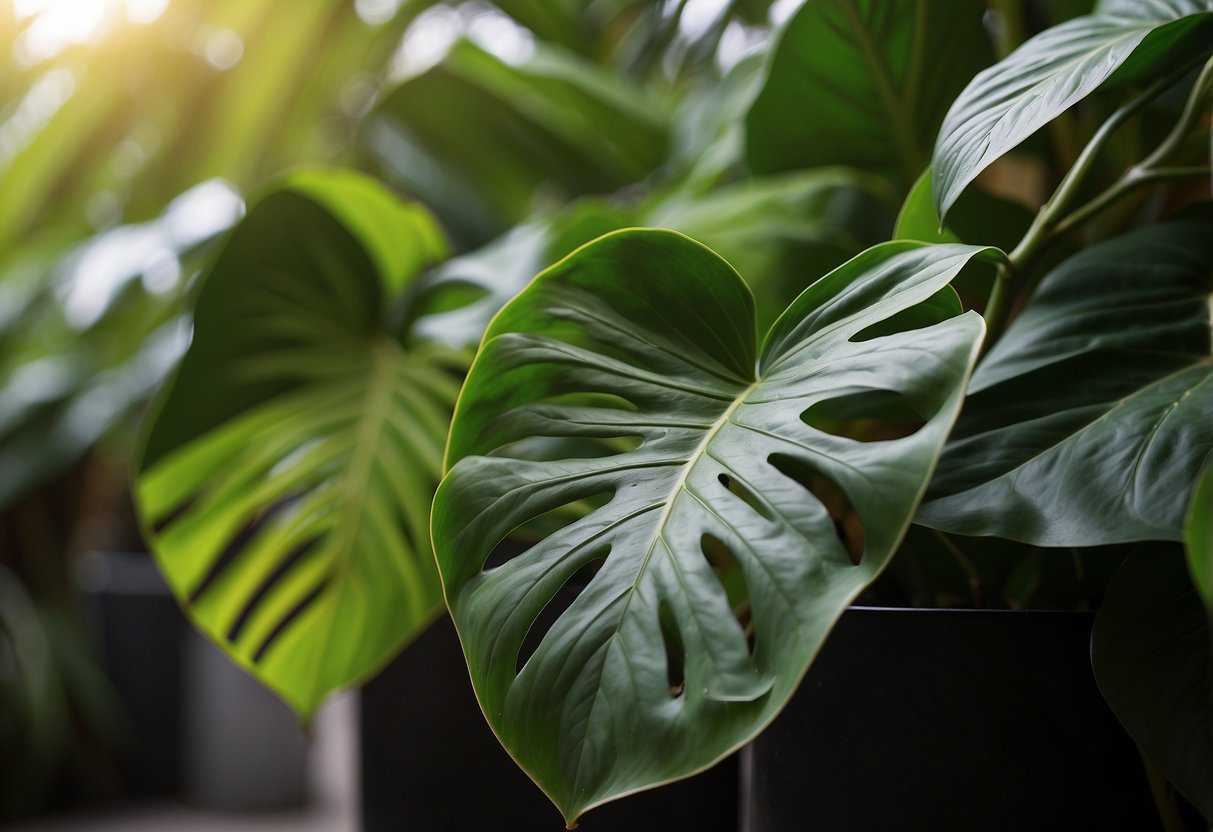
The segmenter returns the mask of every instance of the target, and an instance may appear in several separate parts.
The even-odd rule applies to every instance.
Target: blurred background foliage
[[[584,242],[617,227],[653,224],[680,229],[720,251],[753,284],[767,322],[806,284],[861,249],[890,236],[897,208],[915,176],[909,167],[860,172],[846,136],[827,136],[808,148],[799,139],[815,104],[778,47],[806,10],[802,0],[509,0],[444,3],[420,0],[0,0],[0,348],[0,772],[0,814],[33,807],[102,743],[105,700],[73,633],[72,556],[87,549],[140,547],[130,516],[127,471],[134,425],[151,392],[179,358],[189,338],[188,297],[216,239],[237,222],[264,182],[295,165],[319,164],[361,169],[428,207],[442,222],[454,255],[423,278],[425,334],[456,346],[474,346],[488,317],[535,273]],[[1029,32],[1088,9],[1091,2],[991,2],[984,27],[1002,51]],[[953,57],[970,73],[995,56],[978,41]],[[915,125],[914,141],[928,142],[935,125]],[[21,787],[6,774],[25,766]]]

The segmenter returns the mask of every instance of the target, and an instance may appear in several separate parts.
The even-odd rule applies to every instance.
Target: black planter
[[[180,790],[182,775],[181,697],[182,693],[181,655],[189,627],[150,557],[144,553],[90,552],[80,566],[79,581],[85,618],[95,638],[99,664],[112,685],[126,720],[120,731],[123,741],[115,753],[126,791],[137,796],[175,796]]]
[[[444,617],[362,690],[361,699],[362,793],[363,832],[468,832],[475,830],[540,832],[565,828],[557,810],[502,749],[487,725],[472,692],[467,670],[452,624]],[[733,757],[697,777],[595,809],[584,815],[578,828],[584,832],[643,832],[647,830],[693,830],[697,832],[736,832],[738,819],[737,759]]]
[[[1099,696],[1089,664],[1089,641],[1093,615],[1079,613],[854,609],[843,616],[784,713],[743,754],[743,829],[747,832],[872,832],[890,830],[970,831],[1026,830],[1156,830],[1160,827],[1137,750]]]

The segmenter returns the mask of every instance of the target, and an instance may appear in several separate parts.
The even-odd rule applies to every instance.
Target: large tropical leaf
[[[234,231],[207,275],[197,300],[194,340],[150,421],[137,471],[136,498],[146,537],[170,585],[194,623],[307,719],[327,693],[372,673],[438,612],[441,603],[427,536],[426,512],[441,469],[441,447],[460,379],[446,370],[455,359],[444,349],[420,345],[404,350],[387,317],[393,294],[443,249],[433,221],[419,208],[394,203],[379,187],[350,173],[303,174],[263,199]]]
[[[869,250],[812,284],[776,323],[758,348],[751,293],[730,266],[707,248],[673,231],[629,230],[602,237],[544,272],[494,319],[462,393],[447,448],[448,473],[435,498],[431,528],[446,595],[484,712],[503,744],[571,820],[596,804],[704,769],[751,738],[781,710],[842,609],[881,571],[900,540],[955,414],[983,327],[978,316],[961,312],[947,282],[984,248],[892,242]],[[485,567],[491,552],[513,529],[581,500],[599,506],[503,564]],[[602,452],[569,459],[547,456],[552,438],[597,440]],[[560,600],[599,562],[602,567],[544,635],[537,617],[555,618]],[[907,309],[919,310],[918,329],[904,331]],[[850,428],[875,422],[885,431],[852,434]]]
[[[1160,768],[1170,782],[1213,822],[1213,644],[1208,616],[1191,584],[1182,554],[1173,546],[1142,546],[1125,561],[1113,578],[1096,619],[1092,640],[1092,661],[1099,687],[1110,707],[1146,756]]]
[[[964,188],[986,167],[1116,75],[1127,80],[1167,66],[1189,49],[1213,50],[1213,5],[1207,0],[1112,0],[1101,4],[1096,13],[1070,20],[1031,38],[1002,61],[977,75],[951,106],[943,122],[934,151],[934,198],[939,215],[944,218]]]
[[[439,64],[393,88],[366,120],[366,143],[388,173],[437,212],[445,222],[469,240],[482,243],[531,215],[544,195],[554,205],[583,193],[608,192],[643,178],[661,162],[665,146],[664,108],[638,88],[556,48],[541,49],[523,66],[511,66],[469,42],[459,42]]]
[[[928,162],[932,142],[947,107],[971,77],[993,60],[992,48],[981,23],[985,5],[975,0],[808,0],[787,25],[775,50],[765,84],[746,118],[747,159],[757,173],[828,164],[848,164],[871,170],[896,170],[908,187]]]
[[[1137,540],[1180,539],[1192,484],[1213,444],[1213,359],[1210,355],[1213,252],[1208,205],[1203,211],[1094,246],[1064,262],[1045,278],[1024,311],[982,361],[918,521],[942,530],[975,535],[994,535],[1046,546],[1085,546]]]

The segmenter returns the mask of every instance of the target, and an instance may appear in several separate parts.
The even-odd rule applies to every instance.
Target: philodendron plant
[[[635,229],[600,237],[539,275],[490,323],[455,409],[430,527],[443,585],[484,713],[501,742],[570,821],[603,802],[698,772],[752,739],[783,708],[841,613],[887,566],[911,521],[954,534],[991,536],[1047,548],[1140,542],[1110,586],[1095,629],[1093,655],[1100,688],[1149,761],[1213,820],[1213,689],[1210,685],[1210,461],[1213,456],[1213,214],[1190,189],[1170,188],[1168,204],[1142,201],[1160,183],[1209,181],[1207,115],[1213,95],[1213,7],[1202,0],[1104,0],[1094,13],[1045,30],[972,79],[943,116],[928,170],[906,201],[897,240],[869,249],[809,285],[765,334],[756,331],[751,293],[728,263],[695,241],[670,231]],[[1083,101],[1088,115],[1111,100],[1116,106],[1018,239],[1000,250],[966,211],[981,211],[990,199],[967,189],[992,163]],[[1128,123],[1154,145],[1116,178],[1108,175],[1117,132]],[[898,25],[928,25],[910,2],[881,4],[888,49],[924,40],[897,36]],[[983,313],[965,312],[950,283],[985,268],[993,274]],[[540,519],[549,534],[521,554],[502,558],[498,543]],[[855,22],[878,4],[809,1],[804,9],[837,8]],[[1177,114],[1158,104],[1164,94],[1187,99]],[[886,86],[915,75],[912,67],[881,79]],[[887,130],[921,123],[903,113]],[[907,171],[914,154],[888,162]]]

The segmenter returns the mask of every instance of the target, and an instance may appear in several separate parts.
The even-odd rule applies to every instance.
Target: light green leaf
[[[1115,715],[1141,749],[1177,789],[1213,822],[1213,657],[1209,619],[1189,579],[1182,555],[1173,546],[1142,546],[1122,564],[1110,584],[1095,623],[1092,639],[1092,662],[1099,688]]]
[[[412,276],[381,271],[386,265],[419,267],[439,252],[426,247],[441,239],[431,219],[419,210],[386,209],[388,195],[346,173],[311,173],[298,190],[288,185],[264,198],[237,227],[205,277],[196,305],[194,340],[149,422],[137,471],[136,500],[145,535],[175,594],[194,624],[307,719],[328,693],[362,679],[385,662],[441,609],[426,524],[429,499],[441,473],[441,450],[462,367],[450,350],[421,344],[406,350],[394,336],[387,316],[394,289]],[[390,238],[413,250],[406,255],[375,250]]]
[[[973,378],[966,404],[917,520],[925,525],[960,534],[995,535],[1045,546],[1087,546],[1138,540],[1180,540],[1192,485],[1213,443],[1213,359],[1210,355],[1213,247],[1208,206],[1202,211],[1096,245],[1064,262],[1045,278],[1023,312],[983,360]]]
[[[1093,15],[1080,17],[1044,31],[1024,43],[1004,60],[977,75],[953,103],[942,123],[931,163],[935,171],[934,198],[938,214],[945,218],[964,188],[990,164],[1105,83],[1115,74],[1124,81],[1169,67],[1191,47],[1209,52],[1213,41],[1213,6],[1209,0],[1115,0],[1103,3]]]
[[[973,75],[993,59],[992,48],[982,26],[984,3],[973,0],[808,0],[788,23],[773,54],[767,79],[747,118],[747,157],[752,170],[759,173],[830,164],[848,164],[868,170],[896,170],[907,187],[927,164],[934,135],[949,104]]]
[[[954,417],[984,328],[978,317],[945,305],[920,329],[901,331],[888,323],[938,295],[966,262],[991,250],[892,242],[870,249],[811,285],[772,327],[761,349],[756,339],[752,295],[735,271],[710,250],[673,231],[629,230],[603,236],[546,271],[495,317],[462,392],[447,449],[448,473],[435,498],[431,528],[446,595],[484,712],[503,744],[571,821],[594,805],[702,770],[754,737],[783,707],[840,613],[884,567],[904,532]],[[584,499],[598,506],[502,565],[484,568],[495,545],[518,527]],[[601,453],[555,459],[533,452],[551,438],[596,440]],[[600,561],[602,566],[559,618],[553,600]],[[539,643],[522,667],[520,650]],[[541,614],[556,622],[542,635]]]
[[[1194,489],[1185,524],[1185,542],[1192,578],[1210,615],[1213,615],[1213,467],[1209,467]]]

